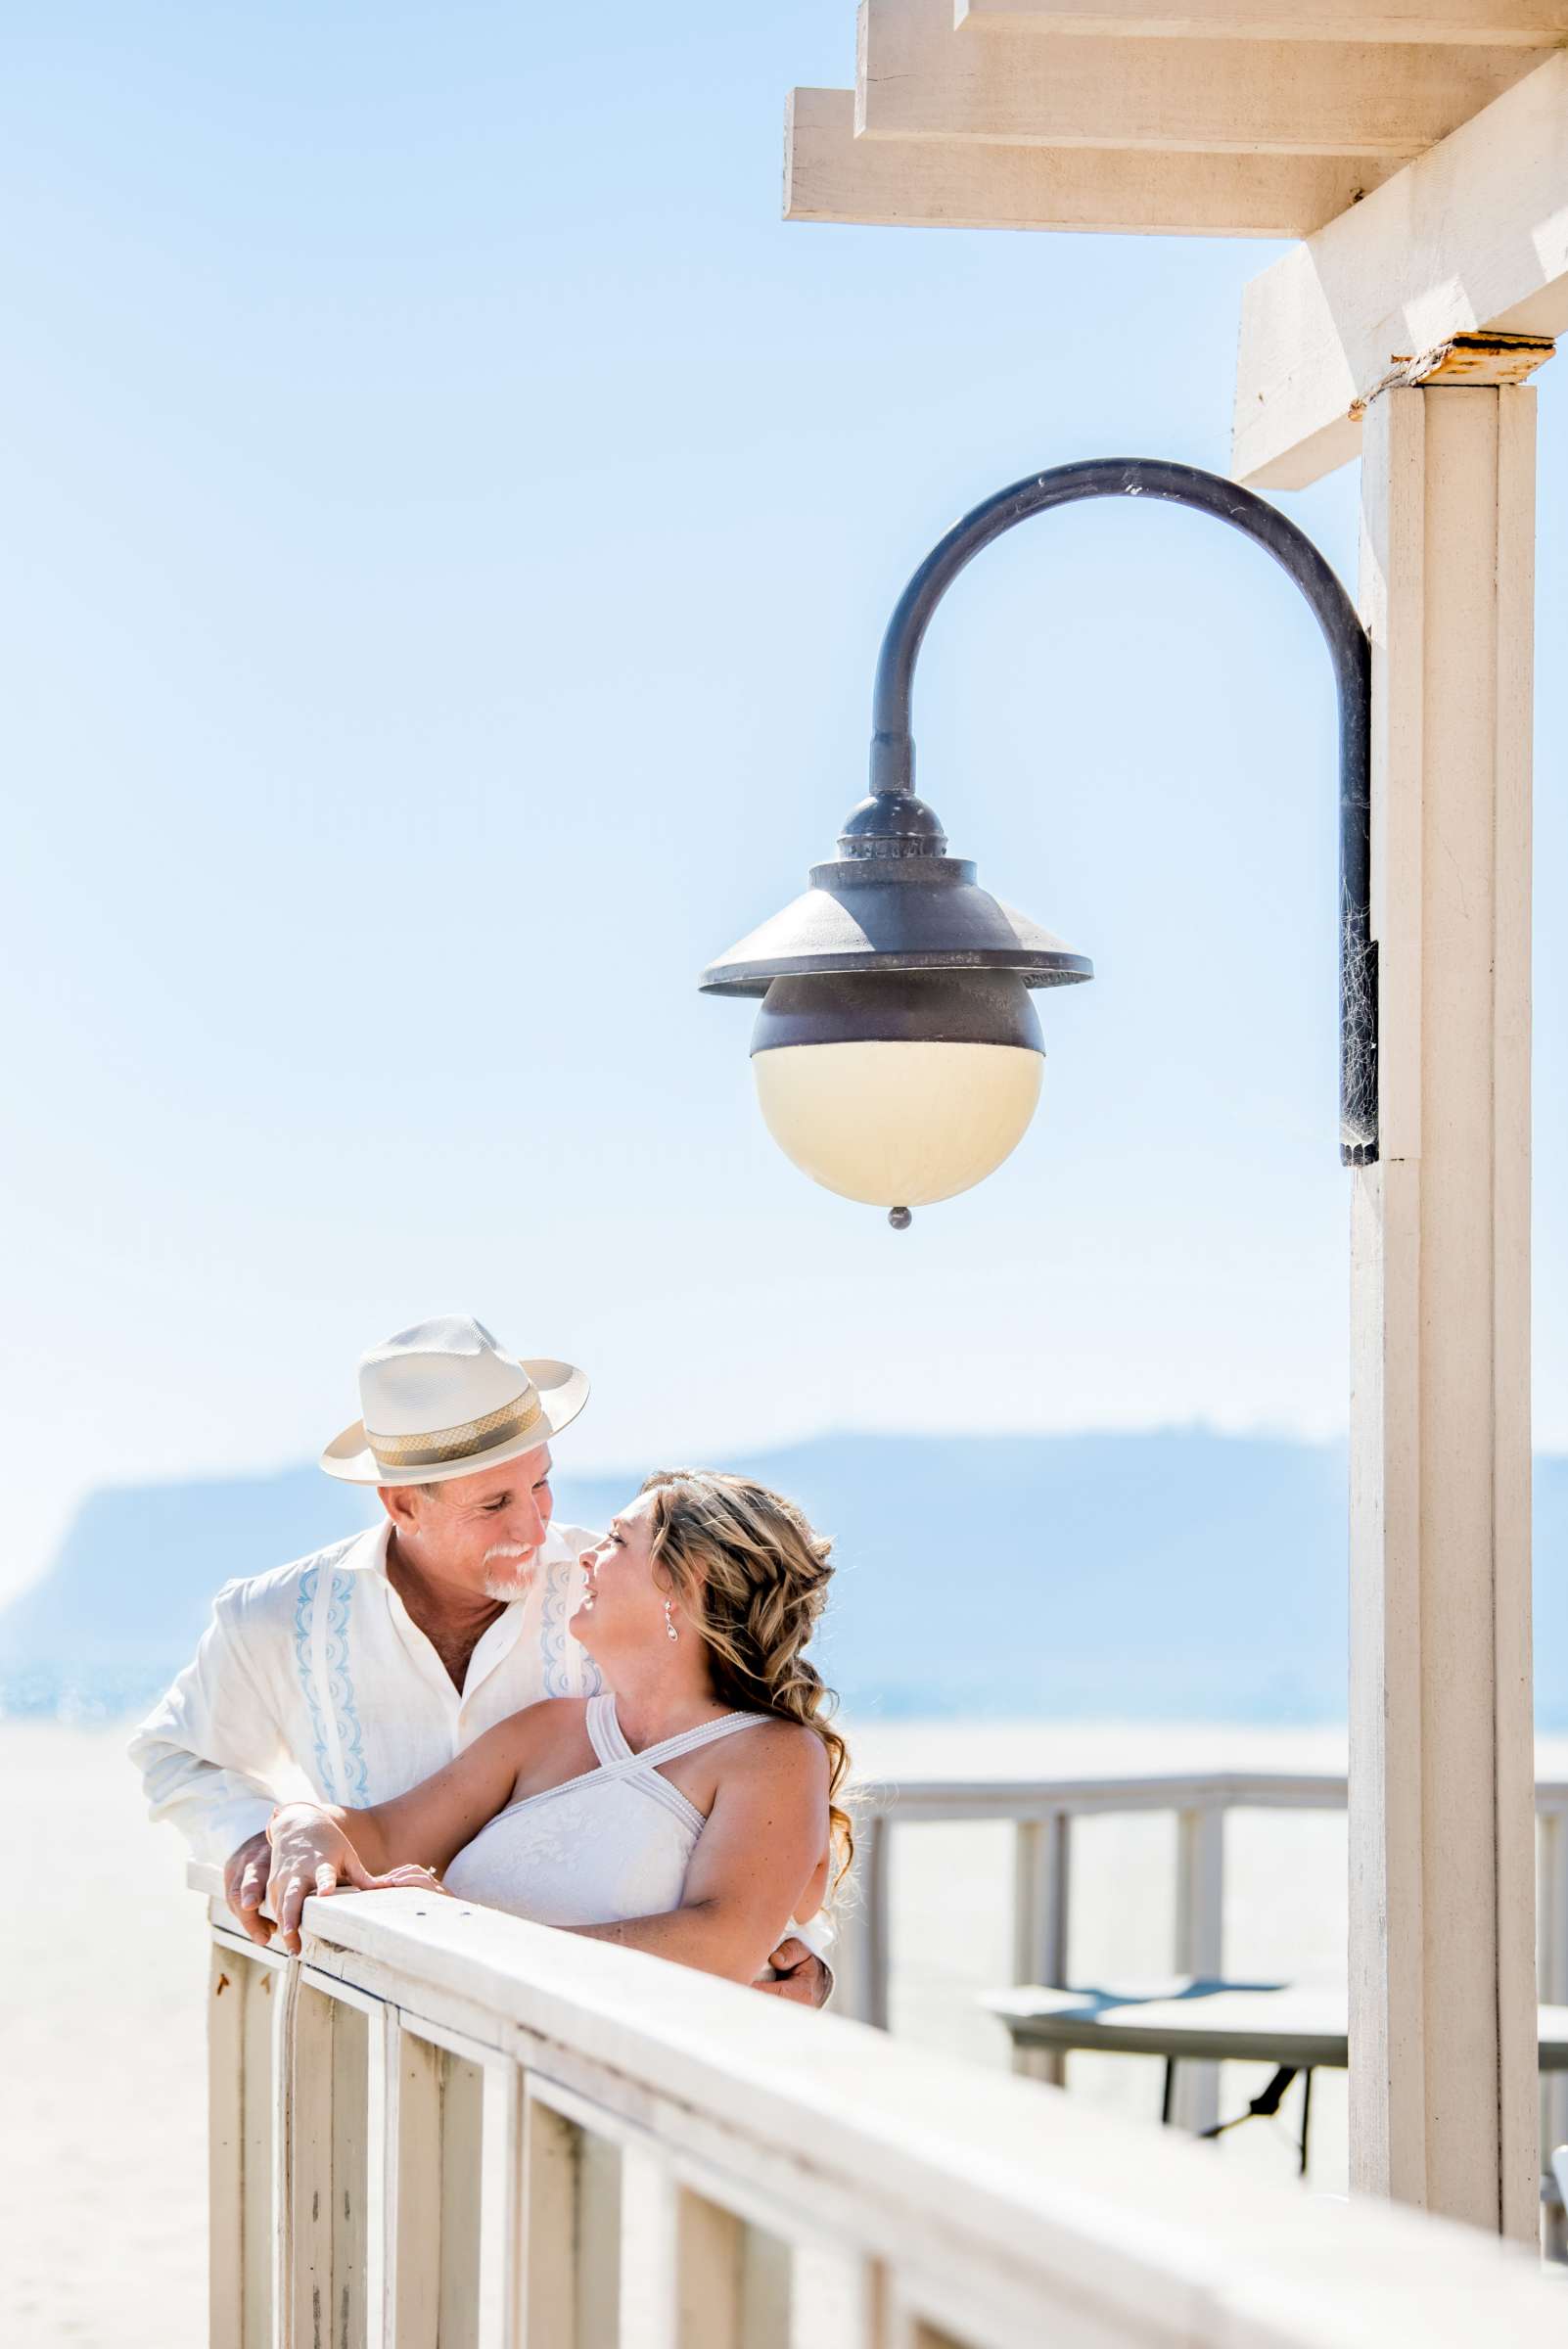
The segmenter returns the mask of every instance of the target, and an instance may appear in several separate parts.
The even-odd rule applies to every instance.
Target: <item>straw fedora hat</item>
[[[541,1447],[577,1415],[587,1400],[590,1382],[580,1368],[553,1359],[520,1359],[505,1353],[485,1326],[470,1316],[436,1317],[400,1332],[361,1357],[357,1371],[362,1417],[330,1443],[319,1458],[325,1472],[344,1481],[386,1487],[420,1484],[475,1474]]]

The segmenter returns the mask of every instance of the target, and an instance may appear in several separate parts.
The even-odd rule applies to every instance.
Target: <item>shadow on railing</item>
[[[1335,2206],[1227,2170],[1220,2192],[1214,2155],[1171,2135],[1082,2108],[1063,2096],[645,1958],[409,1890],[308,1903],[303,1957],[282,1960],[250,1945],[213,1902],[210,2028],[211,2343],[218,2349],[1035,2349],[1041,2340],[1191,2349],[1340,2349],[1352,2338],[1555,2345],[1564,2304],[1524,2256],[1485,2237],[1374,2204]],[[215,1892],[214,1870],[192,1869],[195,1888]]]

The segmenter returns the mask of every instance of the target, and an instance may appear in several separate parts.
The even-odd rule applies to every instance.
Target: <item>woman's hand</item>
[[[272,1857],[266,1896],[276,1921],[275,1946],[286,1953],[297,1954],[300,1947],[299,1927],[304,1900],[311,1895],[326,1897],[342,1885],[357,1889],[371,1888],[377,1881],[365,1868],[343,1827],[326,1811],[307,1803],[294,1803],[275,1810],[266,1831]]]

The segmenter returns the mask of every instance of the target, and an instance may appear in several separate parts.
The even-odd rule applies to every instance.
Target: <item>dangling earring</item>
[[[668,1637],[672,1641],[678,1639],[678,1634],[673,1620],[671,1599],[667,1597],[664,1608],[666,1620]]]

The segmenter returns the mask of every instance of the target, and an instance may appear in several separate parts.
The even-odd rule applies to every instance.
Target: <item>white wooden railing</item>
[[[897,1828],[919,1823],[997,1821],[1013,1823],[1013,1978],[1016,1983],[1070,1983],[1073,1821],[1083,1817],[1144,1812],[1174,1814],[1176,1821],[1173,1973],[1220,1976],[1224,1973],[1225,1824],[1232,1811],[1343,1811],[1347,1786],[1344,1775],[1231,1771],[1159,1775],[995,1781],[951,1779],[864,1781],[855,1792],[857,1850],[853,1883],[841,1909],[835,2004],[840,2010],[880,2028],[888,2027],[894,1962],[891,1889]],[[1568,2005],[1568,1780],[1537,1784],[1539,1997],[1545,2003]],[[1208,2127],[1219,2115],[1218,2066],[1191,2064],[1181,2084],[1180,2118],[1192,2130]],[[1568,2139],[1568,2075],[1557,2074],[1543,2084],[1543,2159]],[[1062,2057],[1035,2057],[1039,2076],[1061,2082]]]
[[[303,1957],[281,1960],[246,1942],[213,1903],[210,2023],[212,2349],[1345,2349],[1353,2343],[1453,2349],[1496,2338],[1520,2349],[1560,2342],[1566,2303],[1526,2258],[1484,2236],[1373,2204],[1331,2207],[1296,2189],[1257,2183],[1178,2136],[1087,2110],[1056,2091],[907,2047],[853,2022],[810,2013],[658,1961],[409,1890],[308,1904]]]

